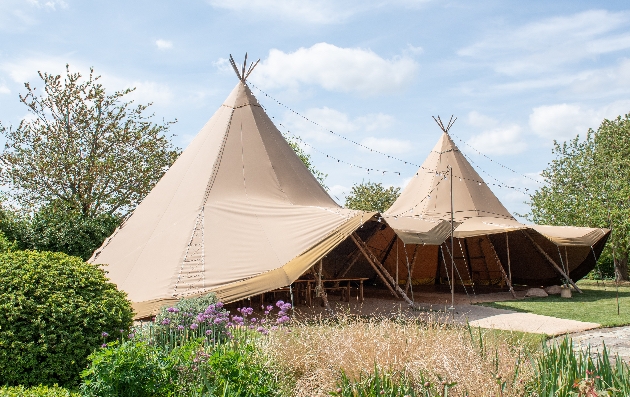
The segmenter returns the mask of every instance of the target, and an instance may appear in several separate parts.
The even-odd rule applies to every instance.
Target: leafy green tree
[[[589,130],[583,141],[579,136],[562,144],[554,142],[553,152],[556,157],[541,174],[547,183],[531,195],[529,203],[531,207],[528,219],[536,223],[611,228],[612,234],[603,257],[614,257],[615,277],[619,280],[628,280],[628,258],[630,251],[630,114],[611,120],[604,120],[597,131]]]
[[[304,164],[315,177],[324,189],[328,189],[325,183],[325,179],[329,176],[316,169],[312,162],[311,156],[303,150],[299,143],[301,139],[287,136],[284,136],[288,143]]]
[[[346,198],[345,207],[358,210],[384,212],[393,204],[400,194],[400,188],[391,186],[386,188],[380,183],[376,183],[368,181],[353,185],[350,193]]]
[[[80,73],[72,73],[66,64],[66,76],[38,72],[44,86],[41,94],[29,83],[25,83],[26,95],[20,95],[20,101],[25,104],[33,117],[25,118],[16,129],[0,126],[0,131],[6,138],[6,147],[0,158],[2,169],[0,180],[14,188],[10,195],[25,208],[31,209],[58,202],[88,217],[96,217],[101,214],[124,214],[133,209],[145,196],[179,155],[179,150],[174,148],[165,134],[172,123],[155,124],[146,112],[150,104],[133,106],[133,101],[124,101],[134,88],[107,94],[92,68],[86,80]]]

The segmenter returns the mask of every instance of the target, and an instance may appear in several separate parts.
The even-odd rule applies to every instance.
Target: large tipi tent
[[[460,151],[442,124],[443,133],[428,157],[391,207],[382,216],[390,228],[383,228],[368,240],[368,244],[391,272],[403,273],[410,272],[410,281],[416,284],[460,283],[466,285],[502,284],[511,288],[512,284],[545,285],[580,279],[593,269],[608,237],[609,229],[529,225],[518,222],[502,204]],[[451,211],[454,231],[453,247],[450,243]],[[451,269],[451,258],[454,263],[454,275]]]
[[[372,214],[340,208],[329,196],[297,156],[268,117],[246,84],[246,79],[255,65],[240,69],[231,61],[239,80],[232,92],[177,160],[132,214],[103,244],[92,256],[90,262],[104,265],[110,279],[122,290],[127,292],[138,318],[149,316],[162,306],[182,297],[214,292],[226,303],[288,285],[369,219]]]

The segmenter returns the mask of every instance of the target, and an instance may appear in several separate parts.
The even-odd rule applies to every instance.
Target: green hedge
[[[132,308],[124,293],[117,290],[116,286],[108,281],[103,270],[78,258],[59,253],[28,251],[14,251],[0,254],[0,370],[0,384],[11,385],[52,385],[73,386],[78,384],[80,371],[86,367],[88,355],[104,342],[103,331],[116,338],[132,324]]]
[[[0,397],[79,397],[80,395],[67,389],[59,387],[55,385],[50,387],[42,385],[28,388],[23,386],[5,387],[0,388]]]

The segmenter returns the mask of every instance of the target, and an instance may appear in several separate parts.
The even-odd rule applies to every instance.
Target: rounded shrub
[[[133,311],[125,293],[118,290],[107,278],[103,270],[78,258],[59,253],[30,251],[0,252],[0,384],[15,385],[53,385],[72,386],[78,384],[80,371],[86,367],[88,355],[110,335],[110,339],[125,332],[131,326]]]

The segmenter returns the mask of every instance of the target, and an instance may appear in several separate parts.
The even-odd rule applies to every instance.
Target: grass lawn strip
[[[566,319],[588,322],[598,323],[605,327],[610,327],[630,325],[630,284],[627,283],[619,286],[619,316],[617,312],[617,290],[614,282],[598,283],[588,280],[578,282],[579,287],[584,291],[583,295],[574,291],[572,299],[562,298],[556,294],[545,298],[526,298],[522,300],[480,303],[480,305],[496,308],[526,312]]]

